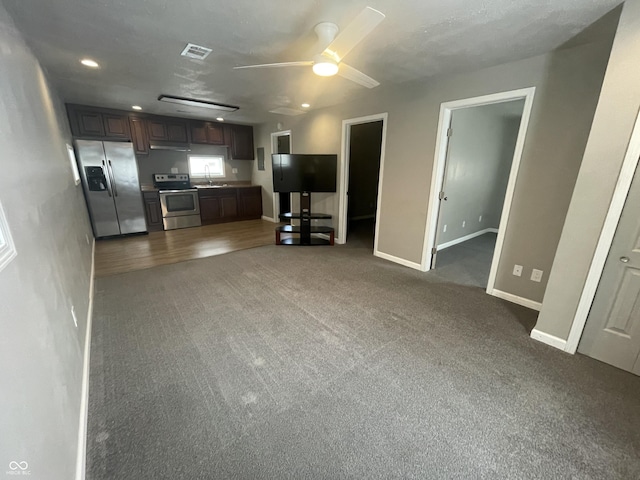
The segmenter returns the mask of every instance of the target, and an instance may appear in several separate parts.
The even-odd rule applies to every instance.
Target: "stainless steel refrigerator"
[[[143,232],[147,230],[142,196],[139,183],[137,165],[132,144],[128,142],[118,142],[75,140],[84,190],[95,235],[96,238]]]

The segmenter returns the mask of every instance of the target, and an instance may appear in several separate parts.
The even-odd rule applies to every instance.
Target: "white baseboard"
[[[542,307],[542,303],[538,302],[522,297],[502,291],[495,289],[488,293],[494,296],[525,307],[538,311],[540,311]]]
[[[278,220],[274,219],[276,218],[268,217],[263,215],[262,214],[261,219],[267,221],[274,223],[278,223]]]
[[[413,262],[397,257],[378,251],[374,251],[374,256],[396,263],[417,270],[421,270],[421,264]]]
[[[487,233],[498,233],[498,229],[494,228],[486,228],[488,229],[481,230],[471,234],[449,241],[437,246],[437,250],[440,251],[450,247],[467,241]]]
[[[567,343],[567,341],[560,338],[535,329],[533,329],[530,336],[533,339],[546,344],[553,347],[564,351]]]
[[[92,252],[88,311],[87,312],[87,319],[84,350],[83,366],[82,385],[78,437],[77,457],[76,466],[76,480],[84,480],[86,471],[86,458],[87,436],[89,384],[90,355],[91,337],[91,332],[93,309],[95,274],[95,238],[92,247]]]

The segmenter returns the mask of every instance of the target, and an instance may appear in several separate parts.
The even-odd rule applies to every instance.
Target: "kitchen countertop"
[[[219,185],[197,184],[192,184],[192,188],[217,189],[242,188],[258,187],[260,185],[242,184],[229,184]],[[141,184],[139,189],[143,192],[157,192],[159,189],[151,184]]]

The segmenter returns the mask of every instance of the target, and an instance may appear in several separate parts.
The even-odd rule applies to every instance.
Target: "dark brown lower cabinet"
[[[163,231],[163,225],[160,201],[158,192],[143,192],[143,196],[146,216],[147,228],[149,232],[154,231]]]
[[[250,187],[238,188],[238,195],[240,206],[241,216],[245,219],[257,219],[262,217],[262,197],[260,185],[255,187]]]
[[[199,189],[199,198],[202,224],[209,224],[222,223],[243,220],[261,218],[262,214],[262,210],[261,187],[239,187],[205,188]]]

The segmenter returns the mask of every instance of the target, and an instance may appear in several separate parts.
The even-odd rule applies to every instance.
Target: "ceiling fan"
[[[233,67],[236,69],[265,68],[272,68],[302,66],[312,66],[314,73],[320,76],[332,76],[337,74],[343,77],[368,88],[373,88],[379,85],[377,81],[365,74],[343,62],[344,57],[372,31],[386,16],[372,7],[367,7],[337,36],[339,29],[336,24],[328,22],[319,23],[314,29],[322,45],[327,45],[324,51],[314,56],[312,60],[265,64]]]

